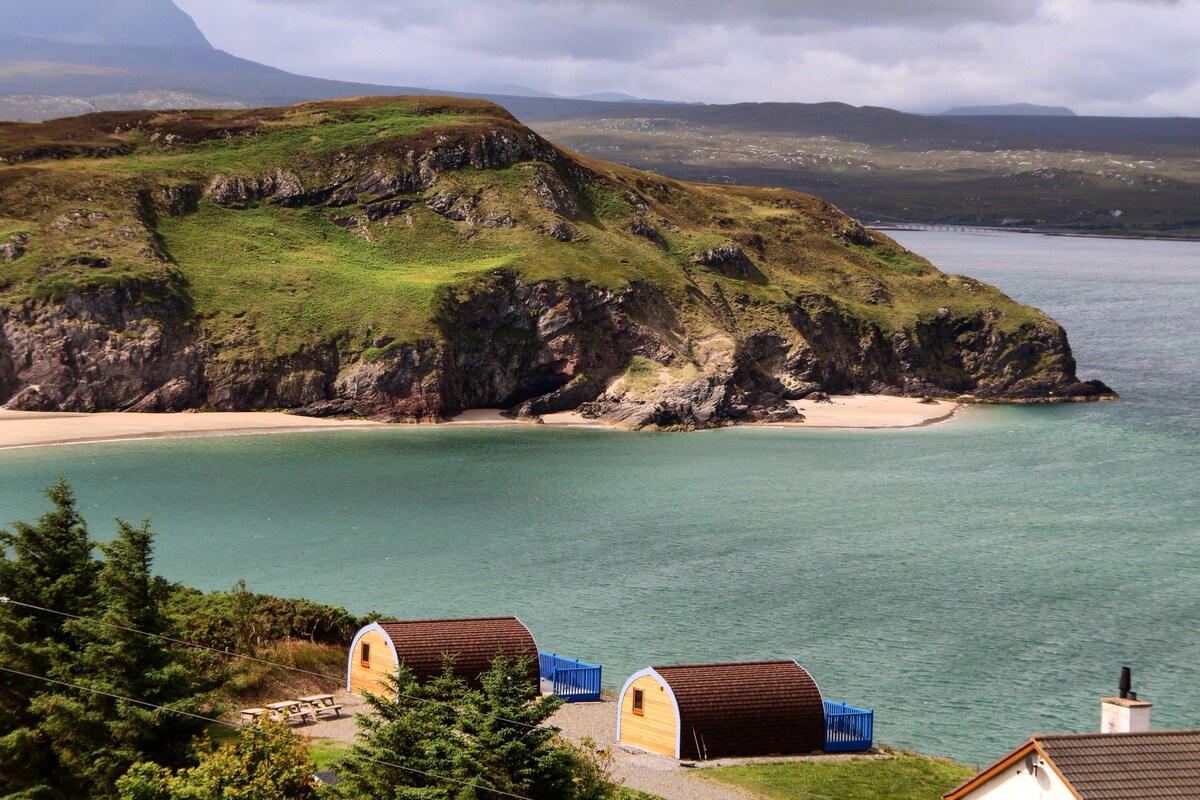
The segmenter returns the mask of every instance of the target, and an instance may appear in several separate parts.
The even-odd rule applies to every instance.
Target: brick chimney
[[[1131,671],[1129,667],[1123,667],[1119,686],[1120,694],[1116,697],[1104,697],[1101,701],[1101,733],[1112,733],[1144,732],[1150,730],[1150,711],[1152,704],[1146,701],[1138,700],[1136,692],[1131,691]]]

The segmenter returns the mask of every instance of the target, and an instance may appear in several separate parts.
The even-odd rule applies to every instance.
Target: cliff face
[[[312,415],[358,414],[390,420],[438,420],[470,407],[504,407],[526,417],[570,408],[633,427],[697,428],[741,420],[796,419],[790,400],[821,390],[1043,402],[1106,396],[1107,386],[1078,381],[1065,332],[1052,320],[971,279],[948,275],[816,199],[788,192],[680,184],[560,151],[489,105],[418,98],[328,103],[254,112],[100,115],[41,126],[2,126],[0,185],[0,402],[7,408],[49,410],[289,409]]]

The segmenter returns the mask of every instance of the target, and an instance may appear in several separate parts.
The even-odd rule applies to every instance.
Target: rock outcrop
[[[162,411],[283,409],[314,416],[362,416],[395,421],[437,421],[473,407],[501,407],[524,419],[569,409],[626,427],[691,430],[738,422],[798,420],[790,401],[820,392],[862,392],[935,397],[969,396],[981,402],[1053,402],[1113,396],[1102,383],[1078,381],[1065,331],[1048,318],[971,279],[947,275],[820,201],[793,193],[675,184],[655,176],[580,159],[551,145],[490,105],[447,102],[453,124],[412,125],[417,132],[393,138],[373,133],[354,147],[316,151],[272,165],[265,154],[239,161],[224,156],[217,171],[190,167],[83,187],[59,186],[56,202],[24,201],[55,175],[26,165],[40,158],[131,158],[150,145],[158,162],[199,143],[268,139],[289,113],[266,109],[263,122],[248,112],[195,112],[178,120],[134,115],[124,122],[103,115],[87,146],[14,143],[0,182],[0,199],[21,224],[0,239],[0,405],[9,409]],[[369,321],[406,297],[374,299],[360,335],[284,317],[271,322],[292,335],[276,345],[261,328],[254,306],[226,307],[194,291],[190,261],[180,257],[164,221],[187,220],[207,207],[223,214],[308,214],[290,235],[311,237],[292,247],[320,249],[330,236],[352,236],[334,254],[387,246],[401,260],[425,230],[451,252],[479,253],[508,265],[460,274],[448,269],[429,305],[418,334],[398,335]],[[301,105],[294,115],[321,140],[327,115],[373,114],[386,100]],[[339,302],[291,273],[279,272],[310,305]],[[425,97],[418,113],[436,116],[443,107]],[[252,251],[255,243],[232,237],[230,246]],[[273,276],[279,259],[270,257],[262,267]],[[439,275],[436,249],[427,270]],[[388,240],[397,226],[410,238]],[[332,234],[310,220],[332,222]]]

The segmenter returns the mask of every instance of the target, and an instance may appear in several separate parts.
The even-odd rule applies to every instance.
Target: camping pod
[[[530,631],[515,616],[378,622],[366,626],[357,633],[351,643],[347,669],[347,692],[358,694],[365,689],[378,694],[385,694],[384,678],[403,664],[422,682],[441,674],[448,657],[453,659],[453,672],[474,687],[479,687],[479,676],[488,670],[498,654],[508,659],[524,658],[528,659],[531,696],[538,692],[538,649]]]
[[[651,667],[632,674],[620,692],[616,739],[620,743],[679,759],[703,759],[810,753],[823,751],[825,731],[824,707],[821,693],[809,673],[795,661],[781,661],[663,666]]]

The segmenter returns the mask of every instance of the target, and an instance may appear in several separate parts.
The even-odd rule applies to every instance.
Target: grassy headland
[[[662,394],[683,385],[689,404],[703,406],[715,382],[745,398],[737,408],[779,409],[778,397],[820,388],[1049,398],[1079,393],[1066,343],[1053,320],[981,283],[947,274],[818,198],[785,190],[684,183],[573,153],[551,145],[491,103],[447,98],[401,97],[319,102],[284,108],[174,112],[111,112],[36,124],[0,123],[0,310],[29,330],[29,352],[0,354],[21,363],[39,362],[0,389],[19,408],[287,408],[335,400],[338,409],[397,418],[437,417],[461,407],[514,404],[544,396],[539,410],[567,408],[589,400],[679,403]],[[634,396],[610,397],[603,393],[639,357],[663,367],[662,387],[630,375]],[[65,366],[45,351],[46,326],[80,342],[81,356]],[[112,357],[114,346],[129,382],[89,374],[86,364]],[[104,357],[85,342],[98,336],[112,343]],[[712,421],[746,412],[724,409]],[[705,415],[678,424],[710,424]]]

